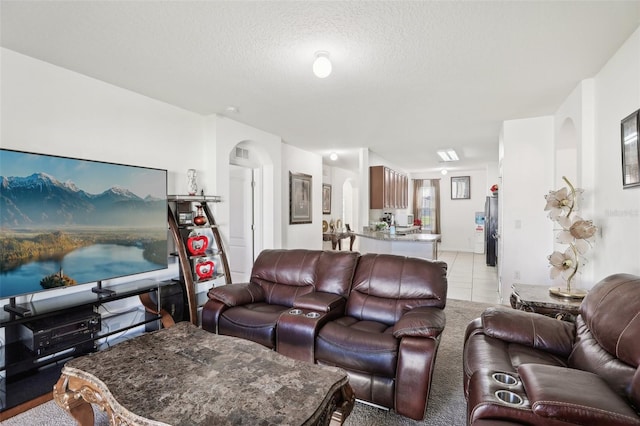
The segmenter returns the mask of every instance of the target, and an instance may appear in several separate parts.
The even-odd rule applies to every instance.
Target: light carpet
[[[424,421],[415,421],[398,415],[393,412],[366,405],[357,402],[353,411],[346,421],[346,426],[389,426],[402,425],[439,426],[466,425],[466,404],[463,393],[462,378],[462,350],[465,329],[468,323],[479,316],[482,311],[492,305],[453,299],[448,299],[446,309],[446,326],[442,336],[436,360],[426,415]],[[54,402],[50,401],[0,423],[3,426],[76,426],[74,420]],[[108,416],[94,408],[96,419],[96,426],[108,426]]]

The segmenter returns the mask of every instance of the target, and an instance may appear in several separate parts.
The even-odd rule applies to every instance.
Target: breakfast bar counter
[[[387,231],[365,231],[355,234],[360,237],[360,253],[373,253],[392,254],[423,258],[430,260],[437,260],[437,245],[441,238],[441,234],[431,234],[416,232],[414,228],[405,233],[402,229],[394,235],[391,234]]]

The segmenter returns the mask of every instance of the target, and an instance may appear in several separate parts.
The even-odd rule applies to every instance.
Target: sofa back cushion
[[[636,371],[640,362],[640,277],[628,274],[617,274],[605,278],[590,290],[581,305],[580,314],[576,323],[576,342],[569,360],[570,366],[596,373],[605,379],[612,388],[632,399],[636,406],[640,408],[640,396],[637,391],[638,386],[631,386],[632,377],[638,378]]]
[[[447,285],[447,265],[443,262],[393,255],[369,253],[360,257],[353,280],[351,291],[348,299],[346,311],[346,315],[365,321],[369,320],[391,325],[395,324],[404,313],[418,306],[428,306],[444,308],[446,303]]]
[[[614,355],[622,361],[637,368],[640,363],[640,277],[629,274],[616,274],[606,278],[591,289],[581,305],[580,312],[588,328],[598,343],[608,352]]]
[[[250,281],[263,287],[266,303],[288,306],[292,306],[296,297],[315,291],[322,291],[347,296],[357,261],[358,253],[352,252],[332,252],[317,250],[294,249],[290,250],[283,249],[263,250],[254,263]]]
[[[358,252],[326,251],[322,251],[318,260],[316,270],[316,291],[331,293],[340,295],[344,297],[348,297],[356,267],[360,256]]]

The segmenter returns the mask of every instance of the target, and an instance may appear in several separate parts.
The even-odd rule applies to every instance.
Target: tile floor
[[[509,302],[501,302],[498,291],[498,286],[497,267],[486,266],[486,259],[484,254],[477,254],[465,252],[443,251],[438,253],[438,260],[445,261],[448,265],[448,298],[488,303],[497,304]]]

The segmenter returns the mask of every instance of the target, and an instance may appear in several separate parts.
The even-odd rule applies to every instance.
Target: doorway
[[[250,168],[229,164],[229,185],[230,189],[229,196],[230,217],[229,226],[229,263],[232,282],[248,282],[255,257],[255,217],[254,170]]]

